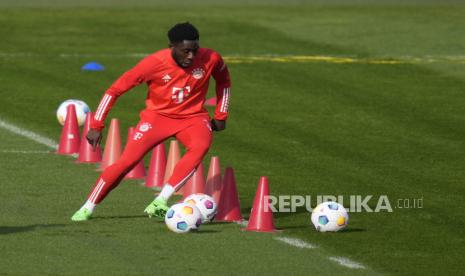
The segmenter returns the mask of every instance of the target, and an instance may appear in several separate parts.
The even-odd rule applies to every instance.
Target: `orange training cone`
[[[166,159],[165,146],[163,142],[156,146],[153,150],[151,160],[149,165],[148,174],[146,180],[145,186],[148,187],[158,188],[162,189],[164,182],[163,183],[166,166]]]
[[[80,142],[80,136],[78,123],[76,114],[75,105],[70,103],[67,108],[67,113],[63,129],[62,129],[60,141],[57,151],[58,154],[73,154],[79,152]]]
[[[204,171],[204,167],[202,163],[200,163],[197,167],[196,171],[194,173],[182,189],[183,189],[183,198],[185,198],[192,194],[197,193],[205,193],[205,184]]]
[[[230,167],[226,168],[223,180],[223,187],[221,193],[220,200],[218,204],[217,214],[215,218],[216,221],[220,221],[241,222],[243,219],[241,213],[240,205],[237,191],[235,178],[233,169]]]
[[[264,204],[268,204],[267,199],[269,195],[269,188],[268,181],[267,177],[263,176],[260,179],[257,190],[254,200],[253,205],[249,219],[248,225],[246,229],[247,231],[264,232],[275,232],[276,230],[274,226],[273,219],[273,214],[271,210]]]
[[[78,158],[76,162],[79,163],[96,163],[101,161],[102,159],[102,154],[100,145],[97,145],[97,146],[94,152],[92,145],[87,141],[86,136],[90,128],[90,124],[93,114],[92,112],[88,112],[86,116],[86,118],[83,130],[82,137],[79,150],[79,154]]]
[[[146,175],[145,167],[144,166],[143,159],[142,159],[135,165],[137,166],[133,167],[131,171],[129,171],[124,178],[127,179],[144,179]],[[134,127],[130,127],[128,130],[128,136],[126,144],[130,141],[135,133],[135,129]]]
[[[121,140],[119,126],[119,119],[112,119],[110,125],[105,145],[102,161],[100,165],[100,170],[103,170],[117,161],[120,157],[122,152],[121,145]]]
[[[213,98],[210,98],[205,101],[205,105],[208,106],[216,106],[217,102],[217,101],[216,97],[211,97]]]
[[[178,163],[181,157],[180,152],[179,144],[177,140],[171,140],[170,143],[167,160],[163,183],[165,184],[171,176],[177,163]],[[178,183],[169,183],[173,185]]]
[[[214,155],[211,159],[207,178],[206,183],[205,193],[213,197],[216,203],[218,204],[220,199],[222,183],[221,176],[219,157],[215,156]]]

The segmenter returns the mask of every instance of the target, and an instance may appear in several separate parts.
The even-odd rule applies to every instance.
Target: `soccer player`
[[[191,24],[187,22],[177,24],[168,31],[169,47],[156,52],[143,59],[134,67],[117,79],[104,94],[91,121],[91,126],[86,138],[91,145],[95,148],[101,140],[105,118],[119,96],[141,83],[146,83],[148,87],[146,102],[146,107],[140,114],[140,120],[133,135],[128,141],[120,159],[105,169],[97,180],[85,203],[72,217],[72,221],[84,221],[90,219],[95,208],[137,163],[142,159],[144,155],[158,144],[170,137],[176,137],[187,149],[185,154],[175,167],[172,175],[164,185],[159,195],[143,210],[150,217],[154,216],[163,219],[168,208],[167,201],[174,192],[180,189],[193,173],[209,149],[212,139],[212,131],[220,131],[225,129],[229,105],[231,84],[228,69],[220,55],[213,50],[199,47],[199,31]],[[211,75],[215,79],[217,103],[213,118],[209,117],[207,110],[203,107]]]

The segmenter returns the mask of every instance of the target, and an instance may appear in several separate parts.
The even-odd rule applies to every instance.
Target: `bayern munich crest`
[[[144,123],[139,126],[139,131],[144,132],[145,132],[152,128],[151,124],[149,123]]]
[[[205,72],[204,69],[200,68],[195,68],[194,70],[193,68],[192,74],[195,79],[200,79],[204,76]]]

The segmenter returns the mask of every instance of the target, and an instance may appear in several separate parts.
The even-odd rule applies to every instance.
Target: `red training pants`
[[[116,187],[124,177],[144,156],[149,151],[157,145],[168,138],[173,136],[186,147],[186,152],[174,168],[173,174],[169,179],[167,184],[172,185],[175,190],[179,190],[193,173],[207,152],[212,142],[212,134],[210,122],[208,115],[201,115],[189,118],[179,119],[170,118],[149,110],[144,110],[141,114],[141,118],[132,137],[128,140],[123,153],[119,160],[104,170],[98,179],[92,190],[88,196],[88,200],[95,204],[100,203],[112,189]]]

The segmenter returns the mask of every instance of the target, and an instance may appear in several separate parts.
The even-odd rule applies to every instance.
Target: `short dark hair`
[[[188,22],[183,22],[185,23],[179,23],[173,26],[168,32],[168,36],[169,40],[171,43],[175,43],[180,42],[184,40],[198,40],[199,38],[199,33],[197,29],[193,25]]]

